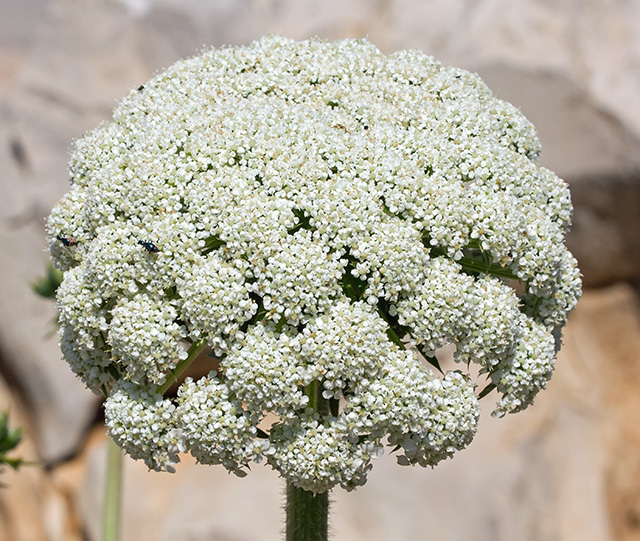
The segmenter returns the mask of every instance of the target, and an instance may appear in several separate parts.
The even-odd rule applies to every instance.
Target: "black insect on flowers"
[[[136,243],[142,246],[150,253],[159,253],[159,249],[153,242],[140,240]]]
[[[74,238],[64,236],[60,234],[56,236],[56,239],[60,241],[63,245],[67,247],[76,246],[79,242],[73,239]]]

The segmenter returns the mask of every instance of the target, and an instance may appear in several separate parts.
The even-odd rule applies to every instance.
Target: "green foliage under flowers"
[[[58,287],[61,283],[63,278],[63,274],[60,270],[56,269],[53,265],[49,264],[45,275],[39,278],[32,286],[33,290],[39,295],[45,298],[55,298],[56,292]]]
[[[25,463],[23,459],[19,458],[14,458],[7,456],[7,453],[16,448],[20,442],[22,437],[22,429],[19,427],[13,429],[9,428],[8,418],[9,416],[7,411],[0,413],[0,472],[6,464],[15,470]]]

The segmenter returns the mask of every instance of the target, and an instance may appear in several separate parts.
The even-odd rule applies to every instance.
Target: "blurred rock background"
[[[555,377],[531,410],[497,421],[483,414],[477,438],[467,450],[433,470],[399,468],[390,456],[378,460],[367,485],[354,493],[333,492],[332,528],[335,541],[421,540],[640,541],[640,106],[640,2],[625,0],[197,0],[0,0],[0,409],[11,408],[10,424],[22,424],[28,432],[17,453],[40,464],[2,473],[0,495],[0,541],[74,541],[99,539],[105,444],[98,399],[85,390],[61,360],[54,334],[54,306],[32,294],[31,285],[43,273],[47,259],[43,223],[52,205],[67,189],[66,163],[71,142],[108,117],[119,98],[165,66],[210,46],[243,44],[272,32],[299,39],[315,36],[331,39],[366,36],[384,52],[416,47],[447,63],[478,72],[498,95],[519,106],[539,130],[543,148],[541,161],[570,182],[575,206],[574,225],[568,241],[584,272],[585,294],[567,326]],[[187,458],[174,475],[149,473],[143,465],[126,460],[122,541],[240,541],[281,539],[283,484],[269,469],[257,465],[250,476],[240,481],[220,468],[197,467]]]

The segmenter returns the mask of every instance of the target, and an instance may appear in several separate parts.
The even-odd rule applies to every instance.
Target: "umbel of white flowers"
[[[71,186],[47,219],[52,259],[65,275],[57,295],[60,323],[60,343],[65,359],[89,388],[106,394],[106,420],[110,435],[131,455],[157,470],[173,470],[181,452],[189,452],[202,464],[219,464],[242,476],[251,461],[264,459],[294,486],[320,493],[338,484],[349,490],[362,484],[384,445],[394,446],[400,464],[434,465],[470,443],[476,429],[481,391],[466,373],[470,363],[478,363],[499,396],[494,415],[525,409],[551,377],[561,329],[581,292],[580,274],[564,243],[572,209],[567,184],[537,162],[540,146],[533,127],[515,107],[496,98],[476,75],[444,65],[418,51],[402,51],[386,56],[365,40],[297,42],[272,35],[245,47],[217,49],[178,63],[130,93],[114,112],[113,119],[76,142],[70,165]],[[212,371],[207,377],[179,379],[178,374],[204,346],[211,348]],[[459,370],[438,373],[434,350],[453,343]],[[330,408],[323,412],[312,406],[314,383]],[[165,393],[176,379],[178,393]]]

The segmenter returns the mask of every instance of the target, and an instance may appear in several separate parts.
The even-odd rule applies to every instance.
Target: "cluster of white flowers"
[[[201,463],[220,464],[241,475],[251,461],[264,458],[294,485],[319,493],[339,484],[349,490],[362,484],[385,445],[394,446],[401,464],[433,465],[470,443],[476,429],[480,390],[463,369],[476,362],[499,395],[495,415],[526,409],[550,378],[563,324],[580,295],[580,272],[563,243],[572,213],[566,183],[536,162],[540,147],[533,127],[516,108],[494,97],[477,75],[445,66],[417,51],[402,51],[386,56],[365,40],[299,42],[271,36],[244,47],[214,50],[178,63],[130,93],[114,112],[114,120],[77,141],[70,164],[72,187],[53,210],[47,225],[53,261],[66,274],[58,293],[61,346],[66,360],[91,389],[105,393],[108,431],[126,451],[155,469],[172,469],[181,452],[191,452]],[[178,377],[204,346],[212,348],[212,374],[196,380]],[[454,343],[459,369],[437,375],[435,349]],[[178,386],[176,397],[165,392],[173,382]]]
[[[109,433],[133,459],[142,459],[151,470],[175,472],[174,466],[180,461],[179,452],[184,449],[182,432],[176,426],[176,407],[170,399],[164,399],[160,394],[147,391],[146,389],[124,383],[111,394],[105,404],[105,414],[109,420]]]

